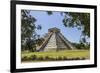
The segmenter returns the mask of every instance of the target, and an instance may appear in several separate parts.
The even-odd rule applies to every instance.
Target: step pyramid
[[[54,51],[65,50],[71,50],[76,49],[65,37],[61,34],[60,29],[59,29],[55,27],[53,28],[48,29],[48,35],[45,39],[45,40],[41,46],[39,47],[39,51],[51,51],[56,50]]]

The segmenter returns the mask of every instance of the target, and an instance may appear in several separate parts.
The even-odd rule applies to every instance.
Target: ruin
[[[53,28],[48,29],[48,35],[45,39],[45,40],[41,46],[39,47],[39,51],[49,51],[56,50],[54,51],[65,50],[72,50],[76,49],[71,43],[71,42],[66,39],[62,34],[60,31],[61,30],[55,27]]]

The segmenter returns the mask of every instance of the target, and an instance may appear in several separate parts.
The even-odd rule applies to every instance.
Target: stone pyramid
[[[76,48],[61,34],[60,29],[59,29],[55,27],[56,28],[52,28],[48,29],[48,35],[45,39],[45,40],[41,46],[40,45],[39,51],[51,51],[56,50],[54,51],[65,50],[72,50]]]

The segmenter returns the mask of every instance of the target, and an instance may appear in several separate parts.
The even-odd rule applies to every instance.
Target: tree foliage
[[[72,43],[76,48],[82,50],[82,49],[89,50],[90,48],[90,44],[85,44],[81,42],[82,43]]]
[[[35,24],[36,20],[30,13],[30,10],[21,10],[21,44],[22,50],[28,49],[26,50],[34,51],[36,48],[36,40],[38,37],[38,35],[35,30],[37,29],[40,30],[41,28],[41,26],[40,25],[36,26]]]
[[[90,14],[88,13],[76,13],[68,12],[70,13],[65,13],[65,16],[64,21],[65,19],[64,25],[67,27],[77,27],[78,30],[81,30],[81,37],[80,41],[83,43],[87,43],[87,40],[86,39],[90,37]],[[69,18],[67,17],[66,19],[66,15],[69,16],[71,17]]]
[[[82,31],[82,35],[90,37],[90,14],[88,13],[78,13],[74,12],[76,13],[72,12],[67,12],[69,13],[65,13],[64,22],[65,26],[72,27],[77,27],[79,29],[84,29]],[[70,16],[69,18],[67,17]]]

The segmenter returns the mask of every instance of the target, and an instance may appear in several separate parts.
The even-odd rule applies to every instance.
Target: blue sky
[[[64,26],[62,21],[64,17],[65,16],[61,16],[60,12],[53,12],[53,14],[52,15],[48,15],[47,12],[43,11],[31,11],[30,14],[38,20],[34,23],[37,25],[41,25],[42,27],[42,29],[41,30],[37,30],[37,33],[41,35],[39,36],[43,36],[46,32],[47,33],[49,28],[57,27],[58,28],[62,31],[61,32],[69,41],[78,43],[80,39],[81,31],[81,30],[76,29],[78,28],[68,28]]]

